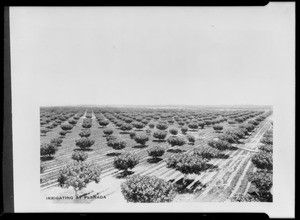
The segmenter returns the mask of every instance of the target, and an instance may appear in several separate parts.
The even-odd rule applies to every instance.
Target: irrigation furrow
[[[249,160],[244,170],[237,183],[235,187],[229,196],[228,199],[232,198],[236,193],[238,190],[241,184],[243,179],[244,179],[247,172],[251,164],[251,160],[250,162]]]

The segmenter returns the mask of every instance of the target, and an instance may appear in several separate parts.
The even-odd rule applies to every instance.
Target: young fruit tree
[[[259,170],[256,172],[249,176],[249,180],[261,191],[265,191],[266,192],[270,190],[272,186],[272,172],[265,170]]]
[[[198,124],[196,123],[191,123],[187,125],[189,126],[188,127],[193,130],[194,130],[198,129]]]
[[[160,146],[157,146],[148,151],[148,155],[152,157],[154,159],[152,160],[156,160],[160,157],[163,156],[164,152],[165,154],[165,150],[164,148]]]
[[[149,137],[146,135],[140,134],[142,135],[136,135],[134,139],[136,143],[142,145],[140,146],[145,146],[146,142],[149,141]]]
[[[41,157],[47,157],[49,158],[54,157],[52,156],[56,153],[57,149],[55,145],[53,144],[51,144],[43,143],[40,148],[40,153]]]
[[[216,132],[221,132],[221,131],[223,128],[223,126],[219,125],[214,125],[213,128]]]
[[[239,139],[239,138],[233,135],[225,134],[223,134],[218,137],[220,140],[226,141],[232,144],[233,143],[237,143]]]
[[[212,124],[212,121],[210,120],[204,120],[205,125],[207,125],[207,126]]]
[[[106,141],[108,142],[112,140],[117,140],[118,138],[114,135],[108,135],[110,136],[106,136]]]
[[[205,124],[205,122],[204,121],[200,121],[199,120],[198,125],[202,130],[204,128]]]
[[[140,122],[134,122],[133,124],[132,122],[133,127],[134,127],[139,130],[139,129],[143,129],[145,126],[146,125]]]
[[[106,120],[100,120],[99,123],[100,126],[105,127],[110,123]]]
[[[178,121],[178,124],[181,126],[185,125],[185,122],[183,121]]]
[[[48,131],[49,133],[49,129],[45,128],[41,128],[40,131],[42,136],[45,136]]]
[[[85,117],[87,118],[85,119],[91,119],[92,118],[92,114],[90,113],[86,113]]]
[[[154,117],[153,115],[154,120],[159,120],[160,118],[160,116],[159,115],[155,115]]]
[[[214,148],[207,146],[203,146],[205,147],[199,147],[193,150],[193,154],[207,159],[210,160],[210,159],[219,157],[220,153],[220,151]]]
[[[129,135],[131,139],[134,139],[136,135],[136,132],[130,132]]]
[[[259,151],[259,152],[253,155],[251,159],[252,162],[257,168],[262,169],[272,170],[273,168],[273,164],[272,153],[270,153],[263,151]]]
[[[244,122],[244,118],[236,118],[235,121],[239,123],[240,123]]]
[[[167,129],[168,127],[168,125],[163,123],[158,123],[156,126],[157,129],[162,130],[162,131]]]
[[[225,133],[226,134],[230,135],[236,139],[238,140],[244,138],[245,132],[243,130],[239,129],[229,129],[231,130],[226,130]]]
[[[142,123],[146,126],[148,124],[148,120],[145,119],[140,122]]]
[[[94,164],[87,163],[79,161],[74,161],[74,162],[60,169],[59,173],[58,182],[60,187],[65,188],[73,187],[75,191],[75,198],[78,198],[78,192],[87,186],[87,184],[94,181],[99,184],[100,179],[101,169],[100,167]]]
[[[226,141],[220,140],[211,140],[207,142],[208,145],[221,151],[223,151],[231,148],[232,147],[230,143]]]
[[[153,133],[153,137],[159,140],[159,141],[163,141],[166,137],[167,135],[167,131],[157,131]]]
[[[148,124],[149,128],[153,129],[155,126],[153,123],[150,123]]]
[[[260,123],[259,122],[255,120],[249,120],[248,123],[253,125],[256,126]]]
[[[113,163],[115,168],[121,170],[123,170],[123,174],[125,177],[128,173],[128,170],[131,169],[132,169],[139,163],[139,159],[135,154],[129,153],[124,153],[126,154],[122,154],[119,156],[114,158],[114,163]]]
[[[111,129],[104,129],[103,131],[104,135],[108,136],[112,134],[113,134],[114,131]]]
[[[87,118],[83,120],[82,127],[85,128],[91,128],[92,126],[92,119],[91,118]]]
[[[231,119],[227,121],[229,125],[230,124],[235,124],[236,122],[237,121]]]
[[[188,127],[187,126],[183,126],[181,129],[181,132],[184,134],[186,134],[187,130],[188,132]]]
[[[73,153],[71,157],[73,160],[78,161],[84,161],[88,158],[88,154],[82,151],[77,151]]]
[[[173,135],[177,135],[178,134],[178,130],[173,128],[174,129],[169,129],[169,132]]]
[[[271,145],[263,145],[259,147],[259,150],[262,151],[269,153],[272,153],[273,151],[273,146]]]
[[[273,183],[273,173],[267,170],[258,170],[257,172],[253,173],[248,178],[251,183],[255,186],[259,201],[264,202],[272,202],[273,199],[271,198],[273,197],[270,191],[272,189]]]
[[[116,120],[115,125],[120,128],[124,123],[123,121],[117,121]]]
[[[54,125],[52,124],[50,124],[45,127],[48,129],[53,129],[54,127]]]
[[[262,143],[268,145],[273,145],[273,137],[264,137],[259,141]]]
[[[181,146],[185,144],[186,143],[184,139],[180,137],[176,136],[170,136],[167,140],[167,141],[172,147],[177,146]]]
[[[62,142],[62,139],[60,138],[54,138],[50,140],[50,143],[55,145],[56,146],[60,146]]]
[[[168,158],[167,162],[167,166],[171,168],[174,168],[184,174],[183,184],[184,182],[184,185],[189,174],[199,174],[202,170],[206,168],[207,164],[207,159],[201,157],[197,155],[180,154],[177,156]]]
[[[152,129],[146,129],[145,132],[146,130],[146,134],[150,136],[152,131],[150,130]]]
[[[71,124],[63,124],[59,127],[61,127],[61,129],[67,132],[70,132],[73,127]]]
[[[119,139],[111,139],[107,141],[107,146],[114,148],[118,148],[117,147],[119,144]]]
[[[123,120],[127,123],[132,123],[133,121],[134,120],[130,118],[126,118]]]
[[[119,139],[114,139],[116,140],[112,140],[108,141],[107,145],[110,147],[111,147],[116,150],[120,150],[123,149],[128,146],[127,142],[118,140]]]
[[[86,137],[86,138],[90,136],[91,134],[91,130],[89,129],[85,129],[79,133],[79,136],[82,137]]]
[[[174,124],[174,120],[173,119],[169,119],[167,120],[169,124]]]
[[[134,175],[127,178],[125,182],[121,184],[121,191],[123,195],[128,202],[139,203],[159,203],[172,202],[176,195],[176,190],[172,183],[163,180],[154,176],[148,176]]]
[[[68,132],[63,130],[59,132],[61,138],[65,137],[65,136]]]
[[[90,148],[95,142],[95,141],[88,138],[79,138],[81,139],[75,140],[76,147],[77,146],[81,148],[81,150],[86,150]]]
[[[77,124],[77,120],[71,119],[70,120],[69,118],[68,123],[72,125],[76,125]]]
[[[186,137],[190,144],[194,145],[195,141],[195,137],[192,135],[187,135]]]
[[[242,129],[246,129],[248,133],[254,130],[255,127],[253,127],[255,126],[249,123],[245,123],[238,126],[240,127],[238,128]]]
[[[132,130],[133,126],[131,124],[125,123],[123,124],[121,124],[123,125],[119,128],[124,131],[128,131]]]
[[[53,127],[57,127],[59,125],[55,120],[52,124]]]

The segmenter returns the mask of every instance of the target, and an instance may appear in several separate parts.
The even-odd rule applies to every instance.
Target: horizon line
[[[131,106],[138,107],[223,107],[221,106],[228,107],[273,107],[273,105],[264,104],[266,105],[258,104],[205,104],[201,105],[185,104],[166,104],[168,105],[160,104],[144,104],[140,105],[136,104],[70,104],[66,105],[57,105],[39,106],[42,107],[61,107],[76,106],[81,107],[79,106],[90,107],[133,107]]]

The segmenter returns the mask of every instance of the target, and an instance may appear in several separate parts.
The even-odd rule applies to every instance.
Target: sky
[[[293,8],[288,5],[269,5],[265,7],[206,8],[202,7],[130,7],[126,8],[112,7],[12,7],[10,11],[12,77],[13,96],[23,96],[25,89],[41,106],[58,105],[216,105],[273,105],[280,90],[289,85],[293,79]]]

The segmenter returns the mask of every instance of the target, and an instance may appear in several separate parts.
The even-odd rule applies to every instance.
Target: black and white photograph
[[[141,211],[158,212],[165,211],[200,212],[263,212],[272,217],[294,217],[295,178],[295,3],[273,3],[261,7],[9,7],[11,64],[15,210],[22,212],[98,212]]]

